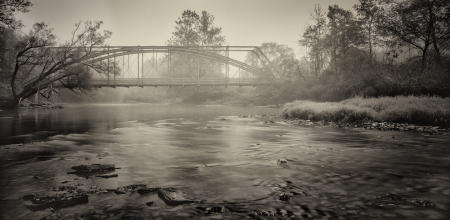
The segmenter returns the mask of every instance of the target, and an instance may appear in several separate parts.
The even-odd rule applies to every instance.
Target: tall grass
[[[337,102],[325,102],[297,101],[285,104],[282,115],[286,118],[293,118],[317,121],[323,120],[328,121],[350,123],[359,123],[373,121],[384,122],[407,123],[425,125],[438,125],[447,127],[450,126],[450,98],[429,97],[407,96],[399,96],[395,97],[367,98],[357,97]]]

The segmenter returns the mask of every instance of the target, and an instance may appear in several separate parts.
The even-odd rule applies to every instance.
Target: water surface
[[[341,219],[446,219],[450,217],[450,160],[449,137],[440,135],[430,136],[416,133],[367,130],[291,126],[281,121],[270,123],[270,117],[280,110],[262,107],[241,107],[193,105],[113,104],[75,105],[56,110],[46,110],[40,109],[15,112],[3,112],[0,118],[0,158],[2,162],[0,170],[0,202],[2,218],[37,219],[47,216],[62,218],[73,218],[113,207],[120,209],[122,214],[113,217],[120,218],[129,214],[133,217],[175,217],[206,218],[281,217]],[[53,188],[66,185],[89,188],[111,189],[131,184],[144,184],[154,187],[173,187],[182,191],[189,197],[202,202],[173,207],[165,204],[153,196],[102,194],[89,195],[89,203],[53,211],[46,210],[33,212],[24,206],[22,196],[34,193],[44,194]],[[85,178],[68,173],[72,166],[91,163],[116,164],[118,177],[105,179],[96,177]],[[217,213],[203,212],[201,208],[220,206],[225,208]],[[144,204],[150,200],[156,203],[150,207]]]

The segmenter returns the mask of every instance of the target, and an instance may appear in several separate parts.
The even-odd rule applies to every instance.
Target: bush
[[[286,118],[292,118],[316,121],[326,121],[356,123],[361,123],[365,121],[390,122],[401,123],[425,124],[446,126],[450,126],[450,98],[428,97],[404,96],[399,96],[395,97],[367,98],[357,97],[337,102],[323,102],[301,101],[297,101],[285,104],[282,115]]]

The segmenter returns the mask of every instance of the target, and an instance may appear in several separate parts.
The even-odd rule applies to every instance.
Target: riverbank
[[[313,122],[321,121],[355,125],[359,126],[383,123],[388,124],[408,124],[445,127],[448,127],[450,123],[450,98],[401,96],[395,97],[367,98],[358,97],[337,102],[327,102],[297,101],[288,103],[283,107],[282,116],[287,119],[294,119],[309,120]]]

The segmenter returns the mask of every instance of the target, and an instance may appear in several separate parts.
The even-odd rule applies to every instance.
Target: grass
[[[406,123],[422,125],[436,125],[450,127],[450,98],[445,98],[420,96],[398,96],[394,97],[366,98],[357,97],[337,102],[324,102],[302,101],[297,101],[285,104],[283,111],[283,117],[290,119],[300,119],[316,121],[329,121],[341,123],[358,123],[374,121],[379,122],[383,122]]]

